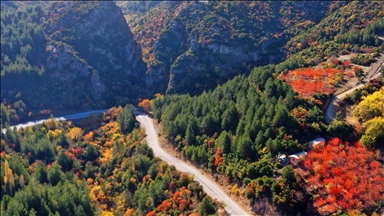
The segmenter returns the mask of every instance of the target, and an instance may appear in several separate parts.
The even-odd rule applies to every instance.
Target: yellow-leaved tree
[[[356,117],[363,123],[364,134],[362,136],[360,140],[362,144],[368,148],[372,148],[378,145],[384,145],[384,86],[381,89],[366,97],[354,108],[353,112]]]
[[[5,161],[4,166],[4,174],[5,172],[4,179],[5,187],[2,189],[6,192],[7,192],[7,188],[8,186],[8,191],[12,196],[12,190],[15,185],[14,181],[14,177],[12,169],[9,166],[9,165],[8,161]]]
[[[76,139],[76,140],[80,138],[82,136],[83,132],[81,128],[77,127],[73,127],[67,134],[68,137],[72,140]]]
[[[23,174],[20,174],[19,179],[19,183],[21,187],[24,187],[25,183],[24,176]]]
[[[369,120],[375,117],[384,117],[384,87],[383,87],[378,91],[374,92],[373,94],[369,95],[362,100],[354,109],[353,112],[354,114],[359,120],[364,122]]]
[[[384,118],[382,117],[376,117],[374,118],[369,120],[363,124],[363,127],[365,131],[365,133],[362,137],[360,141],[362,142],[362,144],[369,148],[373,148],[376,145],[384,145]]]

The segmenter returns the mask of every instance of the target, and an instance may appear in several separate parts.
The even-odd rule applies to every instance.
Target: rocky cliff
[[[50,52],[50,54],[55,56],[56,60],[47,62],[48,68],[54,69],[53,77],[58,77],[60,73],[65,75],[60,77],[62,80],[66,76],[76,76],[76,74],[86,77],[92,85],[95,91],[100,93],[110,91],[117,88],[121,88],[142,83],[145,72],[145,66],[141,58],[141,49],[134,39],[130,30],[119,7],[113,2],[55,2],[49,6],[45,15],[46,22],[45,29],[50,44],[46,50],[62,50],[57,52]],[[61,48],[57,47],[53,44],[60,44]],[[71,69],[64,72],[63,68]]]
[[[148,66],[146,81],[147,85],[159,92],[198,94],[205,90],[211,89],[237,75],[243,73],[249,73],[254,66],[280,62],[286,58],[286,53],[282,50],[284,45],[291,36],[318,22],[327,12],[329,4],[319,2],[309,5],[307,12],[302,12],[303,4],[298,3],[268,2],[199,2],[183,1],[170,4],[163,3],[150,10],[143,15],[132,14],[128,13],[126,17],[129,24],[132,29],[136,39],[143,48],[143,57]]]
[[[1,33],[1,81],[2,85],[1,90],[2,101],[11,107],[17,102],[21,101],[29,108],[22,111],[17,111],[14,119],[25,118],[29,110],[33,113],[46,113],[50,109],[53,113],[67,109],[88,109],[105,107],[134,101],[143,91],[139,91],[145,84],[145,78],[146,66],[142,59],[141,49],[125,20],[120,8],[116,6],[116,2],[88,2],[68,1],[66,2],[52,2],[41,4],[36,2],[19,5],[15,4],[10,5],[1,3],[2,16]]]

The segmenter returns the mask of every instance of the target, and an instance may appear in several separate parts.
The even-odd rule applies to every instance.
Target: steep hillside
[[[332,60],[341,55],[347,55],[359,53],[373,53],[376,55],[384,51],[384,42],[377,37],[384,34],[384,6],[378,1],[353,1],[339,8],[323,19],[317,24],[291,38],[285,45],[283,50],[287,53],[287,56],[290,60],[280,68],[279,72],[306,66],[315,66],[327,60],[327,64],[332,66]]]
[[[18,7],[14,4],[2,4],[1,23],[1,48],[1,78],[2,86],[1,91],[2,101],[10,114],[11,122],[16,122],[21,119],[40,114],[55,113],[64,109],[87,109],[115,104],[122,104],[138,96],[138,88],[144,84],[145,65],[142,60],[140,46],[136,43],[120,9],[114,2],[55,2],[45,6],[39,5],[25,5]],[[22,103],[22,110],[15,106],[15,102]]]
[[[116,4],[121,8],[123,13],[125,14],[129,14],[129,16],[136,16],[138,15],[146,12],[154,7],[158,6],[159,4],[163,4],[166,2],[162,1],[116,1]]]
[[[160,4],[144,13],[127,12],[126,18],[137,40],[143,48],[143,57],[148,66],[147,77],[147,84],[151,84],[156,91],[172,93],[199,93],[206,89],[211,89],[240,73],[249,73],[253,66],[279,62],[285,59],[285,54],[281,50],[285,43],[294,35],[298,34],[319,22],[330,10],[334,10],[345,3],[315,2],[212,2],[207,3],[201,2],[188,2],[169,2],[165,4]]]
[[[6,134],[1,138],[1,159],[0,180],[2,193],[0,209],[3,215],[26,215],[30,212],[36,215],[49,215],[49,214],[86,216],[99,215],[142,215],[153,216],[157,214],[178,215],[184,213],[204,215],[219,212],[224,212],[221,205],[205,194],[200,184],[194,181],[191,175],[177,171],[174,166],[169,165],[155,156],[146,143],[144,129],[132,127],[125,129],[123,119],[129,119],[131,124],[135,125],[135,111],[132,105],[124,107],[112,108],[102,116],[95,116],[83,120],[76,125],[70,122],[57,122],[50,120],[41,125],[24,129],[26,132],[7,130]]]
[[[98,77],[100,75],[102,81],[106,86],[120,88],[124,86],[134,85],[140,82],[144,74],[145,67],[141,59],[141,54],[139,45],[134,41],[133,36],[129,28],[126,24],[121,10],[114,3],[106,2],[87,3],[83,2],[67,2],[63,3],[53,3],[47,9],[44,18],[45,19],[44,28],[49,40],[62,42],[65,50],[65,44],[72,46],[75,53],[86,61],[92,68],[91,80],[98,80],[92,76]],[[98,89],[97,83],[93,86],[96,91],[104,92],[108,90],[101,87],[101,82]],[[60,64],[51,63],[48,68],[65,67],[65,64]],[[61,62],[60,55],[57,62]],[[56,43],[52,42],[53,46]]]
[[[361,52],[373,52],[374,48],[383,44],[378,39],[377,35],[384,30],[383,6],[377,1],[351,2],[343,1],[283,2],[191,2],[184,1],[153,4],[141,2],[119,4],[125,13],[125,17],[137,40],[143,48],[143,59],[147,64],[147,82],[155,92],[180,93],[198,94],[205,90],[213,88],[238,74],[247,73],[255,66],[281,62],[288,57],[303,58],[299,67],[306,66],[315,66],[331,56],[335,56],[340,53]]]
[[[272,204],[283,215],[328,215],[336,212],[373,214],[379,212],[384,195],[384,189],[382,183],[384,170],[380,166],[380,153],[371,152],[373,146],[381,147],[383,123],[381,116],[382,90],[367,98],[359,105],[357,114],[373,118],[365,123],[360,130],[338,118],[327,126],[322,110],[327,98],[322,94],[312,94],[305,98],[295,92],[288,83],[274,77],[279,67],[272,65],[254,68],[248,78],[244,75],[238,76],[212,91],[206,92],[198,96],[180,95],[159,96],[151,102],[154,116],[162,125],[166,138],[184,159],[189,161],[215,176],[220,183],[228,186],[234,195],[248,198],[255,212],[263,216],[266,203]],[[317,137],[324,137],[328,144],[313,150],[309,142]],[[355,173],[350,171],[356,167],[364,167],[367,181],[354,177]],[[354,180],[341,187],[337,185],[349,178]],[[349,158],[350,162],[333,159],[339,157]],[[353,183],[362,183],[362,188],[357,189]],[[309,159],[304,161],[308,151]],[[363,137],[361,130],[365,130]],[[369,186],[375,184],[377,188]],[[376,113],[371,115],[365,113]]]

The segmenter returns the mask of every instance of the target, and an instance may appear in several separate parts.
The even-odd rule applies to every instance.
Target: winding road
[[[146,131],[147,135],[146,139],[149,145],[153,150],[154,154],[170,164],[173,165],[179,170],[183,172],[187,172],[194,175],[194,179],[202,185],[205,192],[212,197],[225,204],[225,209],[229,215],[249,215],[246,211],[226,194],[216,183],[206,176],[201,173],[198,169],[171,155],[162,149],[156,132],[153,123],[153,119],[136,109],[137,119]],[[330,102],[326,110],[325,117],[327,122],[332,122],[336,115],[335,105],[336,101],[342,99],[347,95],[351,93],[355,90],[364,87],[364,84],[360,84],[334,96]],[[97,110],[73,114],[54,118],[55,121],[64,120],[69,120],[85,118],[92,114],[99,114],[108,110],[104,109],[102,110]],[[377,78],[381,75],[378,71],[384,60],[384,56],[382,53],[379,59],[372,67],[364,80],[364,83],[370,80]],[[18,129],[41,124],[45,121],[49,120],[49,118],[45,119],[31,121],[10,127]],[[2,133],[5,133],[6,129],[2,129]]]
[[[162,149],[156,132],[153,123],[153,119],[145,115],[141,114],[137,116],[137,118],[141,125],[146,131],[147,135],[147,141],[149,145],[153,150],[154,154],[163,160],[175,166],[178,171],[187,172],[194,175],[194,180],[198,181],[202,185],[205,192],[212,197],[225,204],[225,209],[229,215],[250,215],[244,210],[223,191],[217,184],[194,167],[175,157],[169,154]]]
[[[102,112],[106,112],[109,110],[107,109],[103,109],[101,110],[96,110],[85,112],[73,114],[57,117],[54,118],[55,121],[66,120],[71,120],[85,118],[91,115],[92,114],[101,114]],[[36,125],[41,124],[46,121],[50,119],[51,118],[46,118],[48,119],[35,120],[24,123],[23,123],[9,127],[12,129],[15,128],[18,130],[19,129],[28,127]],[[2,133],[5,133],[6,129],[4,127],[2,130]]]
[[[187,172],[194,175],[194,180],[198,181],[202,185],[205,192],[212,197],[225,204],[225,209],[229,215],[250,215],[244,210],[223,191],[217,184],[194,167],[169,154],[162,149],[156,132],[153,123],[153,119],[136,109],[137,119],[145,130],[147,135],[146,139],[149,145],[153,150],[154,154],[170,164],[175,166],[179,170],[183,172]],[[53,118],[57,121],[62,120],[68,120],[79,119],[87,117],[92,114],[99,114],[108,110],[95,110],[93,111],[85,112]],[[36,125],[41,124],[45,121],[49,120],[49,118],[46,119],[31,121],[13,126],[11,128],[16,128],[18,129]],[[6,129],[2,129],[2,132],[5,133]]]
[[[334,96],[330,102],[326,110],[325,117],[326,121],[329,123],[333,121],[336,116],[336,110],[335,105],[336,107],[336,101],[345,98],[345,96],[351,93],[357,89],[364,87],[365,83],[373,79],[375,79],[381,76],[379,70],[382,65],[384,61],[384,54],[381,54],[380,58],[379,59],[372,67],[369,71],[366,77],[365,79],[364,77],[363,83],[361,83],[339,94]]]

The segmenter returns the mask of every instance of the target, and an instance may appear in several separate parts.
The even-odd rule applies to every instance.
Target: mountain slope
[[[11,114],[11,122],[16,122],[21,119],[40,114],[54,113],[64,110],[99,108],[118,103],[122,104],[136,98],[139,94],[137,89],[144,84],[145,65],[142,60],[140,46],[136,43],[119,7],[113,2],[54,2],[47,5],[34,4],[19,6],[2,4],[1,23],[2,33],[1,50],[1,80],[2,84],[1,93],[3,105]]]
[[[196,94],[200,93],[205,89],[211,89],[240,73],[249,73],[253,66],[280,62],[285,59],[285,54],[280,50],[290,37],[299,33],[319,22],[330,10],[330,2],[306,2],[302,3],[292,2],[192,2],[171,2],[160,4],[144,13],[137,13],[127,10],[126,18],[137,40],[143,48],[143,57],[148,66],[147,81],[156,91],[172,93],[187,93]],[[335,9],[342,5],[334,4]]]
[[[1,158],[0,181],[2,193],[0,210],[5,215],[26,215],[30,212],[40,215],[56,214],[61,215],[142,215],[153,216],[157,214],[173,215],[188,214],[211,214],[218,212],[220,216],[225,214],[223,207],[204,192],[202,186],[197,182],[193,180],[193,175],[176,170],[174,166],[168,164],[155,156],[152,150],[145,141],[145,133],[144,129],[132,128],[123,131],[120,126],[125,122],[122,117],[127,117],[135,124],[135,109],[131,104],[124,107],[112,108],[100,115],[84,119],[77,124],[67,121],[55,121],[51,118],[42,123],[26,128],[27,133],[9,129],[2,135],[1,146]]]
[[[139,83],[144,74],[145,67],[141,59],[140,47],[134,40],[131,32],[129,28],[126,24],[121,10],[114,3],[106,2],[96,2],[91,4],[83,2],[66,2],[64,3],[54,3],[49,6],[46,11],[45,18],[46,22],[44,27],[50,41],[59,41],[72,46],[75,52],[85,60],[89,65],[95,69],[92,73],[99,73],[102,79],[110,86],[118,81],[123,81],[125,85],[133,85]]]

